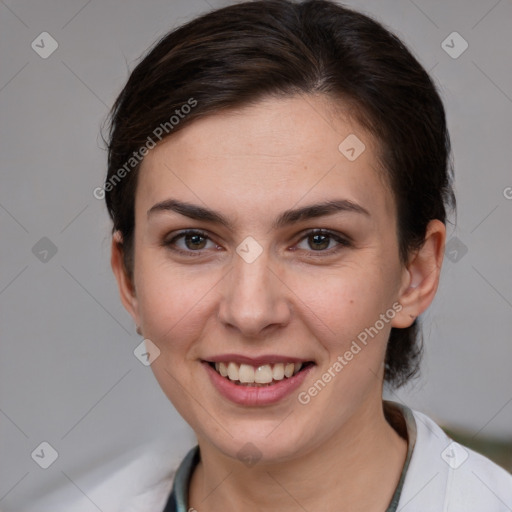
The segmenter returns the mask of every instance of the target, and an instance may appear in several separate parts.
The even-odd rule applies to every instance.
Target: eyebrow
[[[273,229],[279,228],[302,221],[343,212],[348,212],[360,214],[370,217],[370,213],[362,206],[352,201],[345,199],[337,199],[315,204],[299,208],[287,210],[280,214],[273,223]],[[167,199],[152,206],[147,212],[147,218],[157,213],[166,212],[175,212],[192,219],[209,222],[221,225],[229,229],[233,228],[232,223],[224,216],[218,212],[205,207],[172,199]]]

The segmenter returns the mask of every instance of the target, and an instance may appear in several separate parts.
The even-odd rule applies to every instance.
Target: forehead
[[[269,98],[247,107],[218,113],[195,121],[180,131],[164,140],[145,157],[140,169],[136,201],[144,211],[170,196],[196,203],[204,203],[213,208],[235,214],[252,209],[254,214],[264,215],[296,204],[341,197],[360,203],[379,214],[394,215],[394,205],[377,157],[378,148],[375,139],[339,108],[335,110],[331,102],[323,96],[296,96],[285,98]]]

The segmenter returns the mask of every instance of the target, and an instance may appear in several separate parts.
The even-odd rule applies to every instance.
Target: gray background
[[[138,57],[165,32],[206,10],[231,3],[212,0],[149,1],[45,0],[36,2],[0,0],[0,45],[2,62],[0,80],[0,156],[1,160],[0,217],[2,241],[0,248],[0,430],[1,434],[0,507],[4,511],[27,511],[42,493],[59,490],[61,499],[87,493],[90,470],[105,465],[105,474],[128,461],[133,450],[157,438],[172,445],[171,455],[178,462],[193,442],[193,435],[162,393],[151,372],[132,353],[141,340],[121,304],[109,264],[109,221],[103,203],[93,197],[93,189],[103,183],[107,158],[98,129]],[[508,0],[365,0],[345,3],[377,18],[401,37],[440,85],[452,137],[459,208],[456,228],[450,227],[451,253],[444,263],[441,285],[434,303],[424,318],[426,350],[421,379],[390,397],[425,412],[444,425],[463,427],[476,436],[512,437],[512,263],[512,170],[512,34],[512,2]],[[44,440],[58,451],[58,459],[45,471],[30,456]],[[44,60],[30,45],[45,30],[58,42],[58,49]],[[456,59],[444,50],[441,43],[455,30],[468,42],[469,48]],[[46,236],[57,248],[56,254],[40,252],[49,246]],[[447,41],[454,51],[460,50],[461,40]]]

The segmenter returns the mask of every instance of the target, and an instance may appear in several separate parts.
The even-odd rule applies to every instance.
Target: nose
[[[289,301],[290,291],[282,279],[276,265],[270,266],[266,251],[261,254],[255,261],[247,262],[237,254],[234,255],[233,267],[223,281],[222,298],[219,308],[219,319],[227,327],[237,330],[242,337],[255,338],[268,335],[273,331],[283,327],[289,323],[291,310]]]

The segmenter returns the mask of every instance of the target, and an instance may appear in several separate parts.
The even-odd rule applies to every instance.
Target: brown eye
[[[325,255],[335,253],[345,247],[350,247],[351,243],[348,239],[336,233],[324,230],[318,229],[306,233],[297,245],[298,248],[310,253],[325,253]]]
[[[196,249],[202,249],[205,247],[207,239],[201,235],[199,234],[187,234],[182,238],[184,238],[185,244],[187,248],[192,250]]]
[[[179,233],[171,239],[163,242],[163,246],[164,246],[176,252],[191,255],[194,253],[199,253],[204,250],[208,250],[210,248],[219,248],[210,238],[207,234],[196,230],[189,230]],[[213,247],[208,247],[208,243],[212,244]]]
[[[315,250],[323,250],[329,247],[330,239],[329,235],[321,234],[312,234],[308,236],[308,242],[310,247]]]

